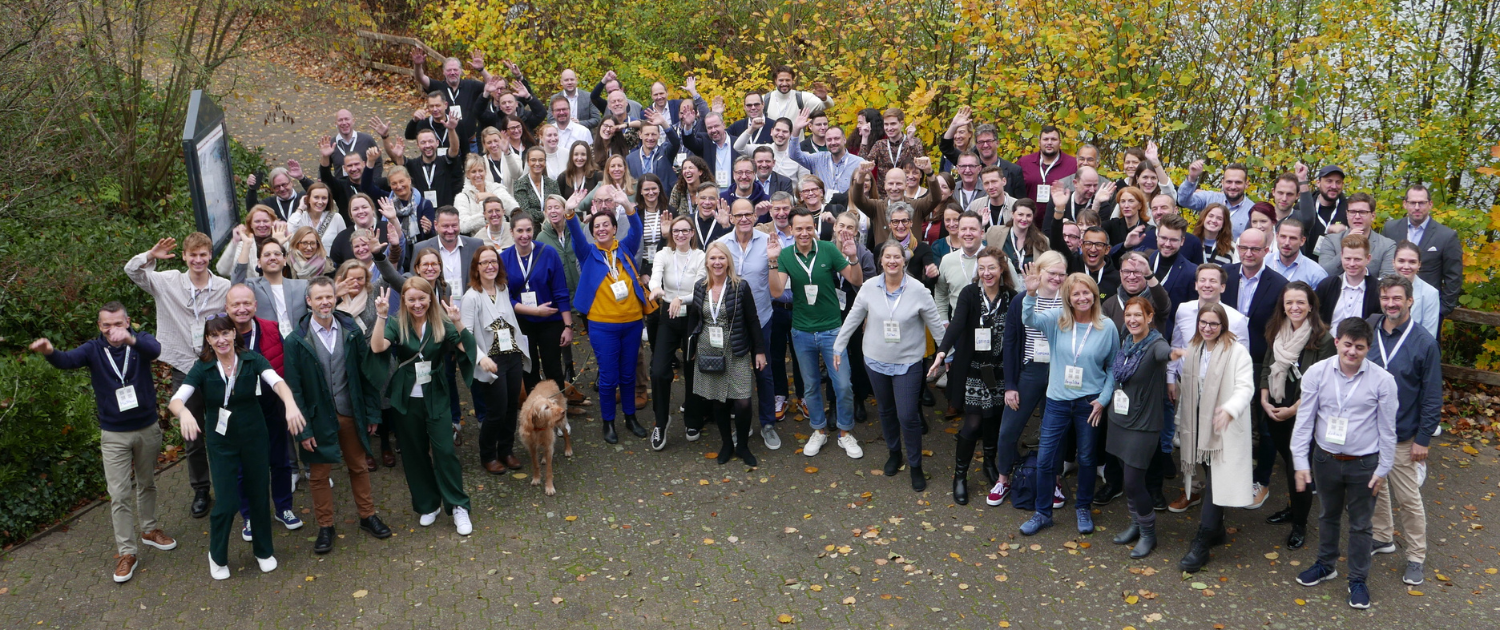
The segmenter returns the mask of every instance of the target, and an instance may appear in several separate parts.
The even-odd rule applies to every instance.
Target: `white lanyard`
[[[887,141],[886,151],[893,167],[897,166],[904,150],[904,142],[900,139],[892,139],[888,138]],[[894,140],[897,144],[897,151],[892,156],[890,145]]]
[[[532,267],[532,262],[536,253],[535,248],[533,244],[533,249],[524,260],[517,253],[517,261],[522,273],[524,286],[526,291],[530,291],[529,277]]]
[[[713,233],[713,222],[712,220],[706,234],[701,227],[701,216],[693,220],[695,232],[698,234],[700,244],[706,248],[709,242],[708,236]]]
[[[609,274],[611,278],[618,280],[620,276],[620,272],[618,264],[618,253],[619,249],[617,244],[616,248],[609,250],[609,252],[606,263],[609,268]]]
[[[538,184],[532,178],[528,177],[527,180],[528,184],[532,189],[537,200],[540,202],[545,201],[541,191],[538,187]]]
[[[252,350],[259,351],[258,340],[259,328],[256,322],[252,319],[250,325],[252,330],[247,334],[249,335],[246,346],[247,349]]]
[[[359,137],[356,134],[355,138],[349,141],[347,150],[344,147],[344,142],[342,138],[335,138],[335,147],[339,152],[341,157],[342,157],[353,151],[354,147]]]
[[[420,167],[422,170],[426,183],[429,188],[435,189],[436,185],[434,180],[437,163],[435,162],[429,166],[430,165],[421,165]]]
[[[903,275],[902,283],[898,290],[898,294],[893,302],[888,292],[885,294],[890,316],[893,320],[899,303],[904,297],[904,292],[906,288],[907,282]]]
[[[486,157],[487,162],[491,170],[491,173],[495,181],[499,182],[503,181],[503,166],[492,159]]]
[[[1348,401],[1352,396],[1358,387],[1358,383],[1362,378],[1363,372],[1359,373],[1351,380],[1350,387],[1347,393],[1342,391],[1340,384],[1341,378],[1341,370],[1336,364],[1329,372],[1335,375],[1334,382],[1335,398],[1338,402],[1338,410],[1336,417],[1346,417],[1345,410]]]
[[[990,325],[993,325],[1001,304],[1001,296],[998,290],[995,299],[991,303],[981,288],[981,296],[984,306],[984,314],[990,323]]]
[[[1079,361],[1081,350],[1086,347],[1087,340],[1093,329],[1092,323],[1085,326],[1075,320],[1071,336],[1072,340],[1072,351],[1075,356],[1075,364]],[[1085,332],[1081,344],[1077,337],[1077,331],[1080,326],[1084,326]]]
[[[114,363],[112,357],[109,352],[108,348],[101,349],[108,363],[117,375],[123,386],[128,384],[125,378],[125,374],[128,370],[128,366],[131,350],[129,346],[126,346],[122,365],[118,367]]]
[[[223,371],[222,363],[219,363],[219,368],[221,375],[225,382],[223,402],[220,408],[226,408],[231,396],[239,362],[238,354],[235,354],[233,363],[229,372],[226,375]]]
[[[966,259],[974,261],[973,268],[977,268],[977,255],[972,257],[967,254],[960,251],[960,256],[959,263],[966,282],[971,282],[974,277],[974,271],[972,271],[970,265],[965,264]]]
[[[728,288],[727,282],[720,286],[720,291],[717,300],[710,299],[710,313],[712,320],[716,323],[718,322],[721,306]],[[710,288],[710,294],[712,294],[712,290]]]
[[[445,145],[447,143],[448,131],[447,127],[437,122],[435,118],[429,118],[430,125],[433,129],[435,136],[438,134],[438,130],[441,129],[441,136],[438,138],[439,142],[439,146]]]
[[[1158,253],[1156,261],[1152,269],[1153,275],[1159,272],[1159,263],[1161,262],[1162,256]],[[1167,274],[1160,279],[1159,284],[1165,286],[1169,279],[1172,272],[1170,267]]]
[[[461,93],[461,88],[459,89],[447,88],[445,85],[445,90],[449,98],[449,103],[452,105],[458,105],[457,99],[459,94]]]
[[[1381,352],[1383,366],[1389,369],[1391,358],[1395,357],[1405,342],[1413,327],[1413,323],[1409,318],[1407,322],[1407,327],[1397,342],[1394,348],[1387,352],[1383,335],[1377,334],[1379,347]]]
[[[812,273],[816,263],[818,252],[818,243],[815,239],[813,243],[813,248],[811,253],[810,260],[807,264],[803,264],[802,258],[800,253],[794,251],[794,259],[797,263],[805,272],[807,276],[807,284],[815,284]]]
[[[676,290],[680,292],[684,289],[687,279],[685,273],[687,260],[686,262],[687,255],[679,251],[673,250],[672,254],[676,280],[677,285]],[[736,261],[736,269],[740,269],[739,261]]]
[[[1039,155],[1038,164],[1038,170],[1044,185],[1048,183],[1046,180],[1051,170],[1053,170],[1061,161],[1060,156],[1049,166],[1043,164]]]
[[[200,290],[193,286],[190,279],[189,282],[188,291],[190,300],[189,305],[193,312],[194,318],[194,322],[198,322],[202,320],[200,307],[198,303],[198,298],[199,294],[209,292],[209,287]],[[210,281],[210,288],[212,283]]]
[[[1098,272],[1097,277],[1091,270],[1089,273],[1090,277],[1096,280],[1096,285],[1102,285],[1102,280],[1105,268],[1102,264]]]
[[[290,205],[294,207],[297,201],[297,196],[294,194],[290,200],[285,200],[285,205],[280,197],[273,197],[274,201],[277,207],[278,215],[283,218],[285,218],[289,216],[286,205]]]
[[[979,193],[978,187],[971,192],[967,192],[960,186],[959,193],[962,209],[967,210],[969,206],[977,197]]]

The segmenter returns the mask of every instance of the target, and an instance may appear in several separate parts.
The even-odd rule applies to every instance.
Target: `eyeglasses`
[[[800,190],[800,193],[804,195],[813,194],[822,194],[822,190],[815,188],[807,188]]]
[[[1221,328],[1222,326],[1221,322],[1216,322],[1200,321],[1198,324],[1200,328],[1215,329]]]
[[[1367,210],[1357,210],[1349,209],[1345,212],[1350,215],[1369,215],[1373,214],[1373,211]]]
[[[957,168],[966,170],[970,169],[974,169],[978,168],[978,165],[972,164],[958,164]]]
[[[1237,247],[1238,251],[1242,253],[1253,253],[1265,251],[1267,249],[1264,247],[1257,247],[1245,246],[1241,245]]]
[[[1132,270],[1121,270],[1119,274],[1123,277],[1142,277],[1145,275],[1143,272]]]
[[[676,234],[691,235],[694,231],[691,229],[672,229],[671,233],[675,235]]]
[[[210,316],[205,319],[205,322],[214,320],[215,319],[223,317],[228,317],[227,312],[220,312]]]
[[[909,219],[892,219],[889,221],[891,225],[909,225],[913,222]]]
[[[756,215],[753,213],[736,213],[731,215],[731,218],[738,220],[743,219],[752,218]]]
[[[1105,242],[1090,241],[1086,241],[1083,243],[1083,247],[1094,248],[1105,248],[1109,246],[1109,243]]]

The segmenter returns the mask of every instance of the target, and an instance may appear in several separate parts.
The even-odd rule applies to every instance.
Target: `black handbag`
[[[725,372],[727,368],[727,355],[707,355],[702,352],[701,345],[703,341],[700,334],[700,346],[696,359],[699,372],[706,374],[716,374]],[[730,312],[729,326],[724,336],[726,346],[725,350],[729,350],[730,340],[732,336],[733,312]],[[726,285],[723,290],[727,292],[731,288]]]

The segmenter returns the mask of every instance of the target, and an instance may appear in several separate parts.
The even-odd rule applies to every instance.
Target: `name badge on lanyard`
[[[1340,377],[1335,372],[1334,381],[1335,398],[1338,402],[1338,411],[1326,420],[1325,427],[1324,439],[1334,445],[1344,445],[1347,439],[1349,419],[1345,411],[1347,403],[1357,388],[1359,382],[1362,378],[1363,374],[1358,375],[1350,385],[1348,392],[1343,392],[1339,383]]]
[[[978,328],[974,330],[974,350],[982,352],[990,352],[992,349],[992,341],[991,337],[992,331],[990,328]]]
[[[710,345],[715,348],[722,348],[724,341],[722,328],[718,326],[710,326],[708,329]]]
[[[725,285],[720,288],[720,292],[717,299],[712,299],[712,292],[710,289],[709,315],[713,322],[718,322],[720,319],[720,309],[726,294],[729,290],[729,286]],[[722,328],[718,326],[708,326],[710,345],[715,348],[722,348],[724,341]]]
[[[512,334],[509,328],[501,328],[497,334],[497,342],[502,350],[509,350],[514,345],[512,339]]]
[[[815,240],[811,256],[811,261],[806,264],[803,263],[801,255],[794,251],[794,259],[807,275],[807,282],[804,286],[804,293],[806,301],[808,305],[815,305],[818,294],[819,286],[814,283],[813,272],[818,256],[818,245]]]
[[[901,338],[900,323],[896,320],[888,319],[883,321],[883,327],[884,341],[887,343],[899,343]]]
[[[1044,338],[1040,338],[1035,340],[1033,348],[1033,362],[1042,363],[1050,363],[1050,344],[1048,340]]]
[[[223,401],[219,410],[215,432],[221,435],[226,435],[231,412],[227,407],[238,375],[238,370],[239,360],[237,355],[229,373],[223,375],[225,380]]]
[[[1118,415],[1127,415],[1129,411],[1130,401],[1128,396],[1122,389],[1115,389],[1113,397],[1113,411]]]
[[[132,410],[139,406],[134,386],[127,382],[124,374],[128,372],[131,349],[126,346],[122,366],[116,366],[107,349],[102,349],[107,361],[116,374],[122,386],[115,390],[118,410],[122,412]]]
[[[432,379],[432,361],[418,361],[413,364],[415,369],[416,381],[416,385],[424,385],[430,383]]]
[[[1035,200],[1039,203],[1046,203],[1050,202],[1050,186],[1044,182],[1036,187]]]
[[[1074,355],[1073,364],[1065,366],[1064,386],[1071,389],[1081,389],[1083,385],[1083,371],[1081,366],[1077,365],[1081,358],[1081,352],[1086,346],[1087,340],[1093,328],[1091,324],[1086,326],[1075,322],[1072,332],[1072,351]],[[1085,330],[1082,341],[1078,339],[1077,333],[1079,327],[1083,327]]]

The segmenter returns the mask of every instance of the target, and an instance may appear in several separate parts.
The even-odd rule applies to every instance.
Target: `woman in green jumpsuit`
[[[291,391],[261,354],[246,349],[241,343],[233,321],[222,313],[206,321],[199,359],[169,403],[169,410],[180,419],[182,435],[191,441],[201,432],[205,433],[211,479],[217,499],[210,514],[210,575],[218,581],[230,577],[227,554],[228,541],[239,504],[240,474],[249,499],[251,524],[254,531],[272,532],[269,504],[268,436],[259,401],[267,384],[281,400],[285,408],[288,431],[295,435],[303,430],[305,423]],[[271,572],[277,567],[271,536],[256,536],[253,541],[253,550],[262,572]],[[200,389],[206,402],[202,426],[187,408],[185,401]]]
[[[472,333],[464,329],[458,308],[450,302],[440,303],[430,283],[418,276],[409,277],[401,287],[399,312],[393,322],[389,317],[391,292],[387,289],[376,301],[377,320],[371,331],[371,362],[390,355],[398,366],[385,389],[398,419],[395,427],[401,447],[401,455],[414,509],[420,514],[419,525],[430,526],[445,507],[452,514],[458,534],[467,536],[473,531],[469,518],[470,502],[462,485],[461,465],[455,455],[449,401],[458,394],[447,379],[433,377],[433,366],[442,366],[451,355],[456,361],[465,384],[471,383],[474,360],[466,353],[476,345]]]

